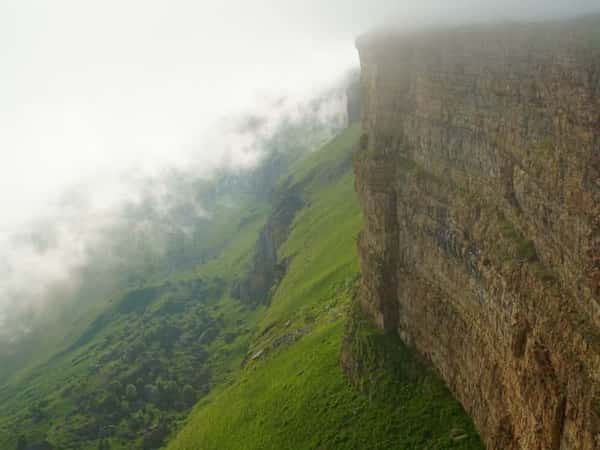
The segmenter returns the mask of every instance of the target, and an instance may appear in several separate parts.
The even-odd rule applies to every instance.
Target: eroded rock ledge
[[[362,147],[355,160],[356,185],[366,220],[359,242],[362,276],[360,300],[363,308],[382,329],[393,330],[432,362],[475,421],[489,449],[600,449],[600,17],[561,23],[483,27],[365,35],[357,41],[362,67]]]
[[[255,252],[253,262],[249,271],[233,285],[232,296],[252,306],[269,301],[272,293],[285,273],[287,267],[287,261],[278,259],[278,249],[286,240],[296,213],[304,206],[304,202],[296,191],[286,184],[274,193],[274,207],[266,223],[261,230],[255,246]]]

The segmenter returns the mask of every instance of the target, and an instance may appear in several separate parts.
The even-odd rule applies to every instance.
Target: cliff
[[[570,449],[593,450],[600,446],[600,34],[600,17],[568,22],[366,34],[357,40],[362,72],[362,139],[355,161],[356,188],[366,221],[358,243],[362,275],[360,305],[379,327],[392,331],[430,360],[476,423],[489,449]]]

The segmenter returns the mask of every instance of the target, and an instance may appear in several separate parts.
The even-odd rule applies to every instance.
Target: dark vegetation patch
[[[139,313],[144,311],[151,302],[158,298],[165,288],[163,287],[147,287],[133,290],[124,295],[116,304],[115,309],[118,313],[126,314],[128,313],[135,312]]]
[[[66,379],[56,396],[48,396],[36,401],[19,418],[21,430],[26,425],[29,432],[21,435],[20,445],[27,449],[33,448],[46,438],[61,448],[70,448],[77,443],[82,448],[129,448],[152,449],[160,447],[185,414],[199,398],[208,392],[213,381],[209,357],[210,347],[223,332],[229,345],[233,342],[234,332],[224,322],[219,312],[214,310],[214,302],[223,291],[223,283],[221,279],[209,280],[197,278],[128,292],[116,303],[111,312],[100,315],[68,351],[53,359],[54,364],[61,365],[60,359],[71,357],[72,367],[78,371],[77,375]]]

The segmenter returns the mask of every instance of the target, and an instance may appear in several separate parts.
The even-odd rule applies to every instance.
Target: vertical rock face
[[[379,326],[399,333],[403,340],[429,358],[474,419],[489,449],[594,450],[600,446],[600,17],[562,23],[471,28],[365,35],[357,41],[362,67],[362,110],[363,138],[355,161],[356,187],[364,211],[365,225],[359,241],[362,274],[361,305]]]

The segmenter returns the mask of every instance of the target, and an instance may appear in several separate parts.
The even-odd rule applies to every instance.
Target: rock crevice
[[[291,226],[297,212],[304,207],[304,201],[295,191],[284,186],[277,192],[278,198],[275,199],[275,205],[265,225],[261,230],[255,246],[253,262],[250,269],[234,285],[232,291],[233,297],[253,306],[269,301],[273,290],[283,277],[287,268],[287,260],[278,258],[278,249],[286,240]]]

